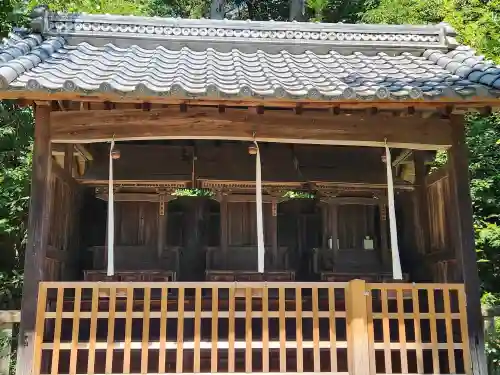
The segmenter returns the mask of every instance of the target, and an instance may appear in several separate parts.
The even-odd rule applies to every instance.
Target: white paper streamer
[[[265,263],[265,250],[264,239],[263,216],[263,209],[261,168],[261,164],[260,153],[259,147],[256,141],[254,140],[257,152],[256,153],[256,204],[257,234],[258,256],[258,273],[264,273]]]
[[[398,280],[402,280],[402,271],[399,253],[398,242],[396,219],[395,208],[394,187],[393,182],[392,167],[392,163],[391,154],[389,148],[385,142],[386,164],[387,178],[389,222],[390,232],[391,245],[392,263],[393,275],[393,279]]]
[[[114,276],[114,236],[115,232],[114,223],[114,201],[113,166],[113,159],[112,154],[114,147],[114,140],[111,142],[109,156],[109,167],[108,190],[108,219],[107,258],[107,276]]]

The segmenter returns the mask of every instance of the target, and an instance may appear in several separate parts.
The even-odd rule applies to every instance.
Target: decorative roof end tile
[[[49,9],[47,5],[38,5],[32,9],[31,16],[31,28],[33,32],[40,33],[44,33],[48,32],[49,28]]]

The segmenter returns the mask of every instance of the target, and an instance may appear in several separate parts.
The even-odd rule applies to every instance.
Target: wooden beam
[[[367,197],[329,197],[327,198],[323,198],[320,200],[331,204],[342,205],[370,205],[377,206],[383,203],[387,203],[387,199],[384,197],[383,199]]]
[[[465,287],[469,342],[472,367],[472,372],[476,375],[484,375],[488,374],[484,345],[484,337],[480,299],[481,295],[473,231],[473,214],[469,186],[467,147],[465,143],[465,134],[464,117],[459,115],[451,115],[450,121],[452,126],[452,137],[453,145],[448,153],[450,188],[452,196],[452,203],[455,207],[456,220],[453,220],[453,234],[456,238],[455,245]]]
[[[255,202],[256,198],[255,194],[229,194],[223,198],[225,201],[230,203],[249,202]],[[278,200],[269,195],[263,195],[262,198],[262,202],[265,204],[270,204],[274,201],[278,202],[282,201],[286,199],[278,199]]]
[[[88,161],[92,161],[94,159],[92,154],[85,145],[79,144],[75,144],[75,148],[80,155],[86,160]]]
[[[141,104],[145,102],[164,105],[178,105],[182,103],[189,105],[201,105],[205,106],[214,105],[223,105],[235,107],[245,107],[259,105],[284,108],[294,108],[298,105],[308,108],[330,108],[335,107],[346,108],[368,108],[372,107],[398,109],[407,111],[410,106],[416,109],[434,109],[450,105],[458,106],[462,108],[471,108],[488,106],[499,107],[499,99],[493,96],[480,99],[464,100],[453,98],[445,98],[438,100],[419,100],[411,101],[407,100],[395,101],[382,100],[378,101],[352,100],[340,101],[300,99],[244,98],[239,97],[214,99],[210,98],[184,98],[164,96],[124,96],[117,93],[107,93],[95,92],[88,95],[78,92],[56,92],[8,90],[1,90],[0,99],[9,99],[35,101],[42,100],[67,100],[88,103],[101,103],[105,101],[120,103]]]
[[[35,127],[30,204],[27,245],[25,253],[23,295],[22,299],[20,335],[18,357],[19,374],[32,374],[35,334],[35,325],[36,319],[39,282],[44,280],[45,274],[45,264],[46,250],[48,246],[50,221],[51,179],[52,159],[50,137],[50,116],[51,108],[50,103],[38,103],[35,107]]]
[[[177,198],[177,197],[170,195],[165,195],[162,199],[159,194],[153,193],[114,193],[114,201],[117,202],[160,202],[161,199],[166,203]],[[95,195],[99,199],[106,201],[110,198],[107,193],[100,193]]]
[[[360,115],[342,116],[332,116],[331,114],[310,112],[302,116],[295,115],[292,111],[269,110],[262,114],[255,114],[246,110],[230,109],[221,114],[218,109],[206,107],[182,112],[175,108],[168,108],[146,111],[134,109],[126,110],[94,110],[79,112],[53,112],[51,120],[53,142],[76,143],[103,142],[112,140],[167,139],[207,139],[252,140],[254,132],[257,141],[266,142],[296,143],[382,147],[386,138],[392,148],[432,149],[430,150],[447,148],[451,145],[450,128],[449,122],[434,118],[426,119],[412,117],[403,119],[391,116],[364,116]]]
[[[392,164],[393,166],[394,167],[395,167],[407,161],[411,154],[412,154],[412,150],[410,150],[406,149],[408,150],[403,150],[395,159]]]

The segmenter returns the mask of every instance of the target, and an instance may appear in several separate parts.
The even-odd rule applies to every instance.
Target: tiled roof
[[[329,100],[431,99],[444,97],[458,100],[473,97],[500,97],[500,68],[476,55],[473,50],[456,44],[452,31],[446,24],[418,27],[408,26],[353,25],[331,24],[167,19],[96,15],[56,15],[39,9],[33,24],[34,34],[22,38],[14,36],[0,45],[0,90],[73,91],[83,94],[112,93],[128,96],[245,97]]]

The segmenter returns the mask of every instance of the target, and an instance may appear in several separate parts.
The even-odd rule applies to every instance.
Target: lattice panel
[[[471,374],[464,291],[462,284],[389,284],[367,284],[367,289],[370,293],[368,312],[368,328],[370,347],[371,374]]]
[[[41,284],[38,305],[34,366],[34,374],[149,374],[172,373],[327,373],[348,374],[347,340],[348,328],[345,304],[346,283],[201,283],[102,283],[85,282],[69,283],[47,282]]]

